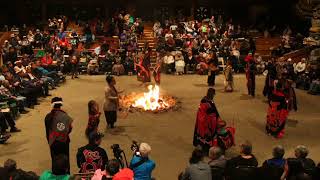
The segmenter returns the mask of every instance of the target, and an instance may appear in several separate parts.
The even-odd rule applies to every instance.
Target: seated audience
[[[6,173],[9,178],[9,180],[37,180],[40,178],[33,172],[27,172],[20,169],[17,169],[17,165],[16,161],[12,160],[13,159],[9,159],[5,161],[3,169]],[[2,177],[0,173],[0,176],[2,179],[3,175]]]
[[[190,164],[180,176],[179,179],[182,180],[210,180],[212,179],[211,170],[209,165],[203,161],[205,156],[201,149],[195,149],[193,152],[191,157],[189,161]]]
[[[300,162],[301,163],[301,167],[303,172],[309,175],[311,175],[315,168],[316,167],[314,161],[312,159],[308,158],[307,157],[309,153],[309,151],[306,146],[300,145],[296,147],[295,152],[295,158],[289,158],[288,160],[289,162],[296,161]],[[289,171],[291,171],[290,168],[291,170],[290,162],[289,164]]]
[[[274,148],[272,153],[273,157],[272,159],[269,159],[265,161],[260,169],[261,173],[261,178],[266,179],[264,180],[275,179],[280,179],[284,174],[285,169],[287,164],[286,160],[283,158],[285,153],[285,151],[283,147],[279,145]]]
[[[59,155],[57,156],[56,156],[53,162],[52,167],[52,171],[47,170],[43,172],[41,176],[40,175],[40,180],[69,180],[70,176],[67,172],[68,172],[68,168],[69,160],[65,155]]]
[[[209,150],[209,157],[210,159],[209,164],[212,168],[213,166],[216,167],[225,168],[226,166],[227,160],[224,155],[224,153],[220,147],[211,147]]]
[[[240,155],[231,159],[227,161],[226,172],[227,176],[232,180],[252,179],[252,180],[256,178],[256,167],[258,166],[258,162],[254,155],[252,153],[252,146],[250,142],[247,141],[241,145],[241,148]]]

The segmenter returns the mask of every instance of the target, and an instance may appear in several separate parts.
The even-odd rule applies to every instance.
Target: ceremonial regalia
[[[269,98],[271,96],[274,89],[274,81],[275,81],[277,77],[277,73],[276,68],[274,65],[275,64],[269,63],[266,68],[266,69],[268,72],[266,77],[265,84],[263,92],[263,95]]]
[[[51,156],[52,160],[53,161],[57,155],[63,154],[67,156],[69,160],[69,145],[70,141],[69,134],[71,132],[72,128],[71,124],[72,120],[70,116],[65,112],[59,109],[53,109],[46,117],[45,119],[46,133],[47,140],[50,147]],[[70,164],[68,164],[68,172],[70,172]]]
[[[267,114],[267,118],[266,131],[269,134],[278,138],[281,138],[284,134],[284,130],[288,115],[287,104],[286,100],[285,95],[282,91],[278,90],[275,90],[269,99],[269,105]]]
[[[150,72],[150,68],[149,70],[150,64],[150,56],[149,58],[145,57],[146,58],[141,58],[139,64],[136,64],[137,72],[138,72],[137,74],[138,80],[143,82],[144,83],[149,82],[151,81]]]
[[[219,114],[215,105],[214,102],[204,97],[201,101],[197,114],[196,122],[195,127],[194,133],[193,144],[195,146],[201,146],[204,151],[208,152],[209,148],[213,146],[214,144],[214,139],[217,132],[216,131],[218,119],[220,118]]]
[[[246,62],[247,60],[246,74],[247,82],[248,94],[252,96],[255,96],[255,79],[256,69],[256,65],[253,59],[249,59],[245,58],[247,59]]]
[[[154,68],[153,74],[154,78],[154,79],[157,85],[158,84],[159,85],[160,84],[161,72],[161,65],[159,62]]]

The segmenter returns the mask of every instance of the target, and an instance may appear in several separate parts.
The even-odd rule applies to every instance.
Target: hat
[[[94,142],[98,140],[99,140],[105,136],[101,133],[97,132],[93,132],[89,134],[89,142]]]
[[[58,105],[58,104],[62,106],[63,105],[63,101],[61,97],[54,97],[53,99],[52,97],[51,104],[53,106]]]

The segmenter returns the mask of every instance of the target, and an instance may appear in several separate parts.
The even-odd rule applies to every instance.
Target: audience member
[[[62,154],[55,156],[52,162],[52,171],[47,170],[43,172],[41,176],[40,175],[40,180],[69,180],[70,176],[69,171],[69,158],[65,155]]]
[[[132,159],[130,163],[130,169],[132,169],[134,173],[134,179],[137,180],[150,180],[152,176],[152,171],[154,170],[155,166],[155,162],[149,158],[149,156],[151,152],[151,148],[149,144],[145,143],[141,143],[139,147],[139,153],[135,154]]]
[[[193,152],[191,157],[189,161],[190,165],[186,168],[182,175],[180,175],[179,179],[182,180],[210,180],[212,179],[211,170],[209,165],[203,161],[205,155],[204,155],[203,151],[199,149],[195,149]]]
[[[103,148],[99,147],[101,143],[101,140],[103,136],[102,134],[96,132],[92,132],[89,136],[89,144],[78,149],[77,156],[77,164],[80,169],[79,172],[82,173],[94,172],[98,169],[100,169],[103,171],[108,161],[108,157],[106,152]]]

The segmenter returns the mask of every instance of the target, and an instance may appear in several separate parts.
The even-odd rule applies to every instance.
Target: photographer
[[[151,180],[152,178],[151,174],[155,167],[155,162],[148,157],[151,152],[151,146],[146,143],[141,143],[139,147],[139,152],[136,153],[133,157],[130,163],[130,170],[131,168],[134,172],[134,179],[137,180]]]

